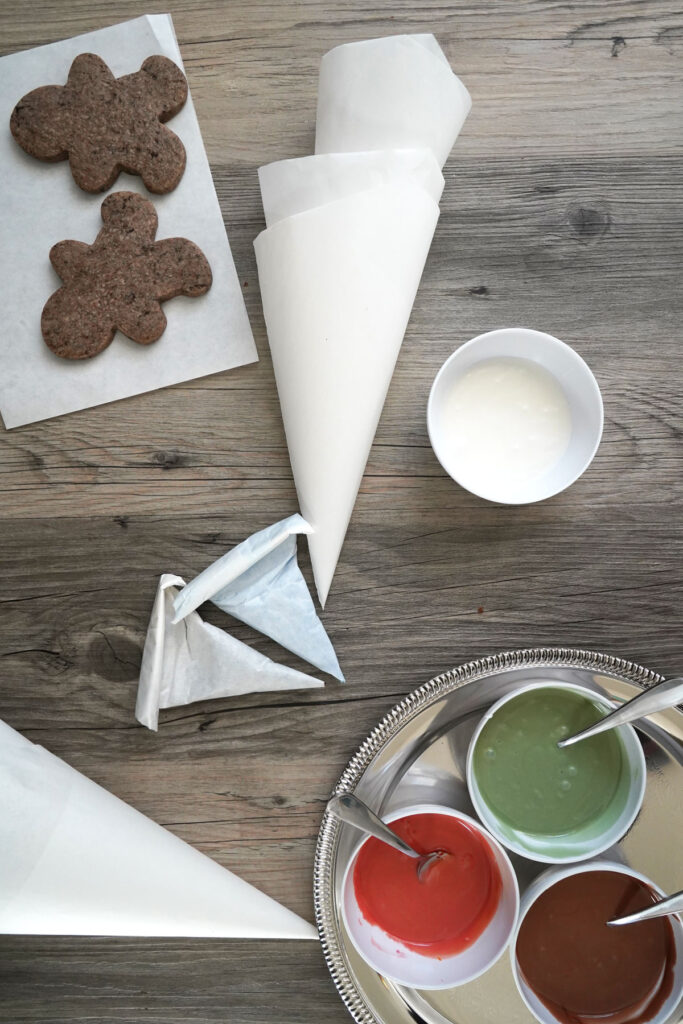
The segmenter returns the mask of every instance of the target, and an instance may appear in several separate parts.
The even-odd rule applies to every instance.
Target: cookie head
[[[136,246],[140,240],[154,241],[158,225],[158,218],[153,204],[142,196],[134,192],[122,191],[110,194],[101,204],[101,216],[103,223],[111,228],[112,236],[117,234],[125,240],[128,235]]]
[[[176,187],[184,172],[186,157],[182,142],[164,123],[182,108],[187,98],[187,82],[181,70],[168,58],[158,55],[146,58],[140,70],[117,79],[102,59],[94,54],[85,53],[76,57],[71,66],[66,84],[40,87],[23,97],[12,111],[10,126],[14,138],[27,153],[42,160],[55,161],[68,158],[75,183],[88,192],[104,191],[112,185],[121,171],[140,175],[151,192],[165,193]]]
[[[54,162],[66,159],[68,154],[64,144],[64,133],[60,124],[61,112],[60,106],[61,88],[57,86],[43,86],[29,93],[15,106],[10,119],[10,129],[14,138],[27,153],[44,161]]]
[[[50,252],[51,262],[64,283],[49,299],[43,310],[41,325],[44,341],[57,356],[70,359],[87,359],[108,348],[118,330],[140,345],[151,344],[162,335],[167,323],[161,303],[178,295],[201,296],[211,287],[212,277],[209,265],[200,249],[187,239],[173,238],[156,241],[157,215],[152,203],[136,193],[118,192],[107,197],[101,207],[103,226],[92,246],[76,241],[59,242]]]

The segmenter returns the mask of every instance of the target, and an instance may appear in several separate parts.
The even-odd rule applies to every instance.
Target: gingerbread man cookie
[[[66,86],[42,86],[27,94],[15,106],[10,121],[11,134],[26,152],[40,160],[55,162],[68,158],[74,181],[86,192],[101,192],[111,187],[121,171],[140,175],[147,189],[154,193],[167,193],[175,188],[183,175],[186,159],[184,146],[178,137],[161,123],[178,113],[186,102],[188,91],[185,76],[171,60],[163,56],[151,56],[144,61],[139,71],[116,79],[100,57],[87,52],[76,57],[71,66]]]
[[[211,269],[201,250],[185,238],[171,238],[155,241],[158,219],[152,202],[136,193],[120,191],[106,197],[101,208],[103,226],[92,246],[75,240],[58,242],[50,251],[50,260],[64,283],[48,300],[42,312],[41,325],[44,341],[56,355],[70,359],[86,359],[98,354],[109,345],[118,329],[133,341],[145,345],[157,340],[164,331],[167,321],[160,303],[178,295],[197,297],[207,292],[212,282]]]

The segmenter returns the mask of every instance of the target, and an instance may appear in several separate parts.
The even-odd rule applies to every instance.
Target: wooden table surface
[[[311,879],[315,840],[324,802],[350,755],[380,716],[413,687],[459,662],[505,649],[539,645],[578,646],[625,656],[665,673],[681,672],[681,354],[683,223],[683,17],[668,0],[435,0],[428,4],[405,0],[177,0],[149,8],[137,0],[0,0],[0,48],[5,53],[84,32],[157,9],[171,9],[257,342],[259,364],[0,435],[0,717],[192,844],[311,920]],[[158,576],[165,570],[192,577],[240,539],[297,509],[260,305],[252,241],[264,225],[255,168],[261,163],[312,152],[318,64],[323,52],[342,42],[390,33],[434,31],[473,95],[473,110],[447,166],[442,214],[323,620],[349,681],[318,691],[224,699],[165,712],[157,736],[136,725],[133,712],[142,645]],[[148,1021],[247,1024],[342,1024],[346,1019],[316,943],[6,937],[0,940],[0,1021],[63,1024]],[[603,443],[589,472],[566,493],[532,507],[495,507],[463,492],[442,472],[428,443],[424,414],[431,379],[455,346],[486,329],[522,323],[568,340],[589,361],[603,390],[606,417]],[[304,668],[275,645],[215,611],[206,616],[270,656]]]

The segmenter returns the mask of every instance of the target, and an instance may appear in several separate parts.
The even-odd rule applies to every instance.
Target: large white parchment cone
[[[258,938],[316,938],[315,930],[305,921],[167,831],[0,721],[0,934],[235,937]]]
[[[321,64],[316,132],[316,156],[270,164],[259,171],[267,228],[255,241],[263,305],[290,456],[302,514],[313,528],[309,546],[318,596],[324,605],[435,228],[443,182],[440,170],[469,111],[472,100],[432,35],[391,37],[344,45],[326,53]]]
[[[423,147],[431,149],[439,163],[443,166],[471,108],[471,96],[461,80],[453,73],[443,52],[432,34],[391,36],[341,45],[328,52],[322,59],[319,80],[315,152],[320,153],[392,148]]]
[[[277,220],[256,238],[255,247],[264,312],[289,451],[301,512],[314,531],[308,538],[316,589],[321,603],[325,603],[440,211],[432,194],[409,174],[385,175],[386,183],[350,192],[340,177],[328,173],[330,161],[310,156],[310,174],[317,182],[311,192],[317,205]],[[278,198],[268,188],[265,201],[270,209],[278,210]],[[266,169],[267,185],[272,186],[277,172]],[[289,168],[283,172],[289,195]]]

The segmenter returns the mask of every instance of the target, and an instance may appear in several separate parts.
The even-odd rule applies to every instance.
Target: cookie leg
[[[43,310],[41,321],[41,330],[46,344],[56,356],[69,359],[86,359],[96,355],[107,347],[114,338],[116,328],[114,324],[108,324],[102,320],[100,311],[93,309],[87,300],[75,294],[73,289],[65,286],[56,291],[48,300]]]
[[[179,138],[164,125],[158,124],[153,141],[148,142],[137,156],[138,166],[131,171],[139,173],[147,189],[154,194],[164,194],[173,190],[179,183],[183,175],[186,163],[185,149]]]
[[[69,154],[69,163],[72,175],[76,184],[86,192],[94,193],[103,192],[110,188],[118,176],[121,169],[119,165],[97,147],[80,147],[72,145]]]
[[[131,291],[124,303],[120,304],[116,311],[116,323],[119,330],[129,338],[137,343],[145,345],[156,341],[165,330],[167,323],[166,317],[158,301],[152,296]]]

